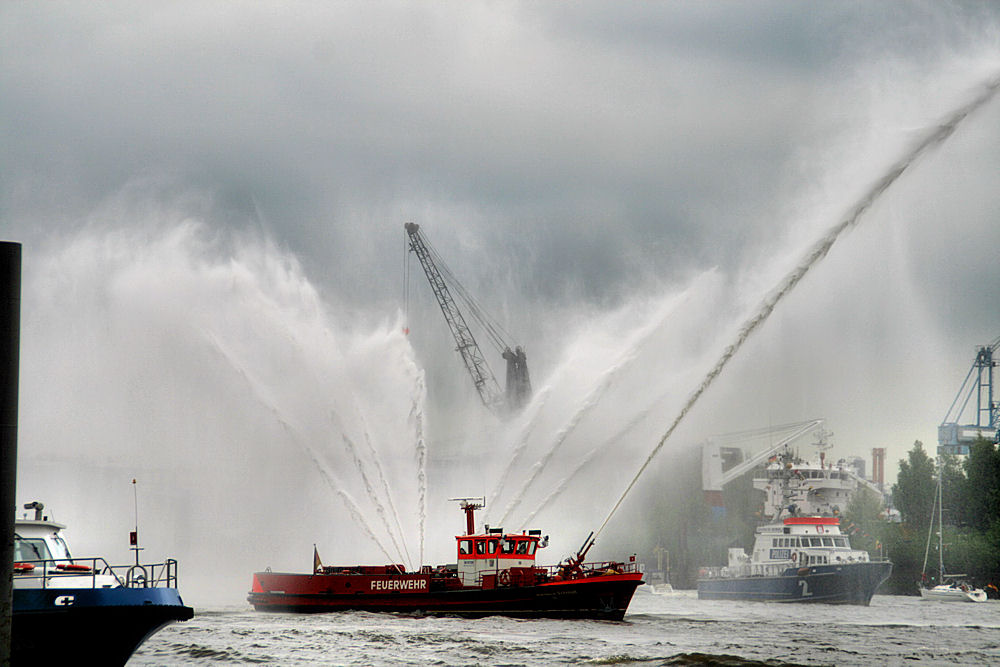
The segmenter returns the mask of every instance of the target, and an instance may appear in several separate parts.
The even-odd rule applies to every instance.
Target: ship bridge
[[[512,568],[534,568],[536,551],[544,544],[541,531],[533,530],[527,533],[503,534],[501,529],[492,529],[485,534],[456,536],[457,551],[458,574],[464,586],[480,586],[484,575],[496,575],[499,580],[509,579]]]

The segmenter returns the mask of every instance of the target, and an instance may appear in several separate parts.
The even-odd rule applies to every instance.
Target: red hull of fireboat
[[[499,585],[493,576],[486,575],[482,586],[463,587],[457,577],[430,573],[389,573],[392,566],[378,568],[358,568],[371,573],[319,574],[303,574],[258,572],[253,575],[253,587],[247,600],[259,611],[315,613],[351,610],[473,617],[496,615],[518,617],[622,619],[637,586],[643,583],[641,573],[624,565],[624,571],[595,569],[576,578],[559,579],[546,568],[525,568]]]

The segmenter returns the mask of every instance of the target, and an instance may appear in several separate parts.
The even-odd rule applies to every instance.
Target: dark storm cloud
[[[2,182],[0,209],[4,236],[32,239],[93,223],[105,203],[127,193],[134,202],[147,198],[215,227],[258,229],[295,254],[329,300],[379,314],[395,310],[399,300],[403,221],[418,221],[468,286],[553,358],[566,339],[553,336],[582,309],[603,310],[712,266],[721,266],[745,301],[758,300],[785,269],[793,248],[836,222],[857,182],[875,174],[904,126],[935,122],[977,77],[971,73],[996,54],[997,9],[978,3],[310,3],[7,3],[0,9]],[[992,258],[997,136],[986,120],[953,139],[965,177],[940,188],[954,169],[944,156],[910,179],[911,204],[886,205],[901,224],[906,288],[917,309],[947,313],[930,328],[963,349],[997,335],[986,304],[1000,281]],[[813,313],[818,331],[791,332],[776,320],[776,339],[807,340],[818,350],[857,302],[829,285],[856,278],[855,295],[882,258],[862,246],[898,242],[861,229],[828,274],[818,273],[831,312]],[[799,382],[793,362],[810,356],[764,345],[775,359],[775,387]],[[881,331],[851,367],[874,368],[896,331]],[[976,277],[948,268],[966,260],[934,261],[941,255],[974,259],[986,272]],[[875,293],[861,309],[875,317],[898,293]],[[917,186],[938,195],[939,215],[932,215]],[[744,278],[736,270],[773,261],[775,267]],[[961,221],[955,233],[940,230],[944,218]]]
[[[607,260],[630,250],[630,239],[687,250],[673,257],[702,252],[704,237],[722,231],[715,216],[698,217],[715,200],[739,200],[768,185],[764,170],[747,170],[741,160],[780,164],[790,147],[788,130],[803,114],[794,67],[771,71],[803,36],[788,20],[739,11],[597,6],[573,11],[551,6],[488,5],[268,6],[193,3],[160,7],[113,4],[87,10],[74,5],[6,7],[5,108],[9,169],[4,201],[7,210],[54,206],[56,217],[73,217],[57,203],[91,206],[135,177],[152,174],[178,187],[204,188],[219,195],[219,206],[238,218],[259,205],[275,232],[308,256],[311,248],[340,259],[337,245],[356,241],[354,227],[381,225],[398,235],[399,217],[425,203],[472,209],[487,223],[519,220],[567,233],[542,232],[533,241],[561,275],[568,267],[559,255],[594,255],[587,248],[604,245],[610,251],[585,263],[600,280],[581,276],[589,293],[620,282],[626,267]],[[526,268],[534,279],[552,275],[541,265]],[[821,18],[798,14],[795,23],[815,26]],[[475,224],[472,220],[448,220],[442,225]]]

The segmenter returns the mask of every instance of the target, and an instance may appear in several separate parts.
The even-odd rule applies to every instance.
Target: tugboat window
[[[505,539],[501,545],[501,553],[506,554],[514,554],[515,543],[513,540]]]
[[[459,553],[463,555],[471,555],[472,551],[471,540],[461,540],[459,543]]]
[[[496,553],[498,545],[498,540],[492,539],[488,541],[488,552],[492,555]]]
[[[476,540],[475,545],[477,555],[486,555],[486,540]]]
[[[528,540],[519,540],[517,546],[517,554],[522,555],[526,555],[528,552]]]

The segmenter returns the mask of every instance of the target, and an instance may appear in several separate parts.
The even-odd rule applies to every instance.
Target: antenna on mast
[[[135,552],[135,556],[136,566],[139,566],[139,552],[143,549],[139,546],[138,535],[138,514],[137,491],[137,482],[134,477],[132,481],[133,488],[135,525],[134,530],[130,532],[130,549]]]
[[[486,507],[486,502],[485,497],[477,497],[467,498],[450,498],[449,501],[458,501],[461,509],[465,512],[466,516],[467,535],[471,535],[475,533],[475,529],[474,510]]]

